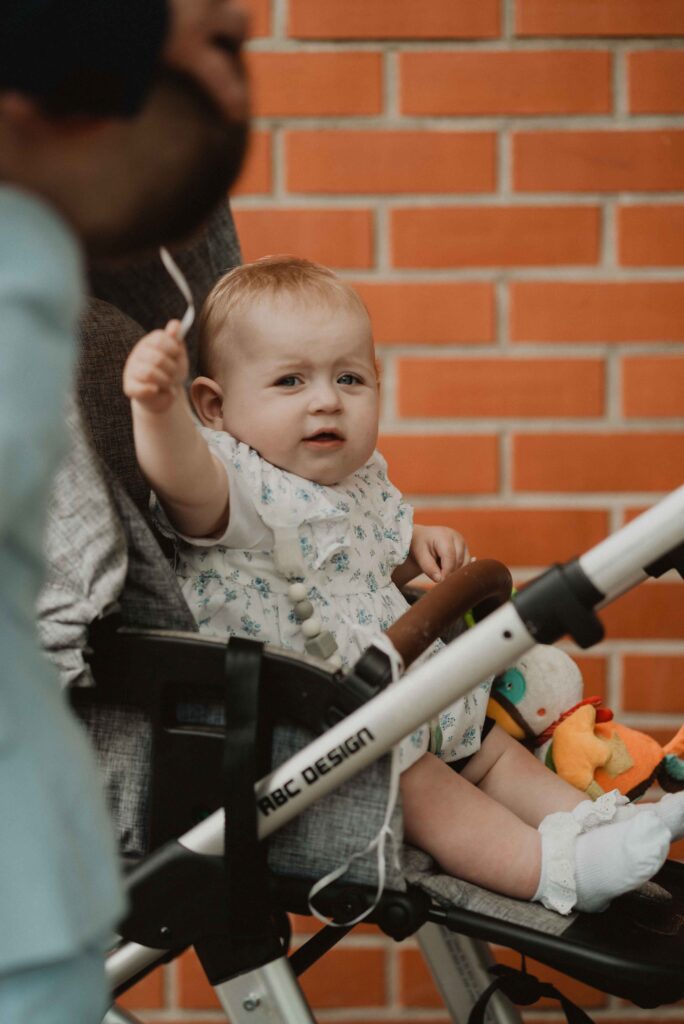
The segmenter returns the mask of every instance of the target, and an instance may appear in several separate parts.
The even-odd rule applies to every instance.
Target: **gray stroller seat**
[[[93,272],[93,299],[85,318],[77,404],[71,413],[74,448],[57,481],[48,539],[51,573],[41,600],[40,627],[46,649],[57,663],[97,747],[123,854],[136,861],[219,805],[226,796],[221,767],[226,755],[222,729],[231,715],[231,647],[242,657],[240,645],[213,643],[200,638],[166,557],[147,520],[148,490],[135,462],[128,404],[121,391],[121,370],[129,350],[142,334],[183,313],[183,300],[155,257],[132,267]],[[666,895],[623,897],[604,914],[561,917],[539,906],[502,897],[441,874],[425,854],[405,847],[400,868],[387,856],[387,891],[369,918],[398,938],[417,931],[454,1021],[472,1007],[489,983],[490,959],[483,944],[461,946],[459,935],[506,945],[602,989],[647,1007],[673,1001],[684,995],[683,946],[684,870],[668,864],[659,879]],[[288,910],[308,913],[307,893],[311,883],[366,846],[379,830],[385,813],[389,766],[385,757],[268,839],[269,903],[276,915]],[[196,935],[197,913],[187,936],[175,934],[163,946],[164,904],[171,883],[175,902],[180,875],[164,876],[163,856],[141,877],[139,868],[132,872],[133,911],[123,933],[131,940],[176,952],[193,942],[216,989],[282,955],[283,938],[277,930],[275,947],[256,940],[254,950],[229,951],[232,973]],[[216,213],[203,236],[176,256],[199,305],[218,276],[240,260],[230,213],[226,207]],[[321,910],[343,921],[373,902],[378,873],[375,859],[358,859],[342,884],[331,888],[320,901]],[[319,667],[268,651],[259,653],[265,675],[292,681],[293,690],[324,684],[326,673]],[[308,742],[311,734],[296,715],[284,714],[291,724],[274,724],[273,759],[278,764]],[[295,967],[302,970],[345,932],[342,927],[294,956]],[[241,862],[247,878],[256,859],[253,835],[243,850],[231,849],[231,871]],[[210,917],[209,930],[217,928],[211,899],[194,898],[192,888],[187,898]],[[235,910],[240,879],[235,877],[222,914]],[[224,865],[206,857],[208,874],[220,873]],[[249,762],[256,771],[269,753],[262,750]],[[191,791],[180,798],[182,776],[191,777]],[[270,1017],[293,1024],[314,1018],[291,1016]],[[161,896],[154,892],[154,874],[160,864]],[[210,884],[210,893],[224,892],[225,879]],[[399,811],[393,818],[394,835],[402,837]],[[497,1013],[510,1020],[510,1006],[501,1002]],[[243,1019],[228,998],[233,1020]]]

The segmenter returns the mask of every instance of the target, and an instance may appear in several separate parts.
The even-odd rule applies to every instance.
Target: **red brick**
[[[386,954],[384,948],[338,948],[329,952],[301,977],[300,982],[306,996],[313,1008],[377,1006],[383,1005],[386,999],[385,968]]]
[[[412,0],[296,0],[290,0],[289,35],[306,39],[395,39],[496,38],[500,32],[499,0],[435,0],[423,0],[419,5]]]
[[[353,285],[368,307],[372,319],[375,339],[377,343],[400,344],[442,344],[468,342],[493,342],[495,335],[495,299],[493,287],[489,282],[402,282],[398,283],[370,282],[358,282]]]
[[[294,936],[303,936],[302,941],[305,941],[306,937],[318,932],[325,926],[314,917],[295,914],[289,915]],[[379,931],[377,925],[360,923],[354,927],[354,935],[367,934],[378,935]]]
[[[382,109],[382,71],[380,54],[369,52],[310,53],[292,52],[252,52],[247,62],[252,75],[254,113],[258,116],[296,116],[367,115],[380,113]]]
[[[564,561],[574,557],[601,541],[608,533],[608,513],[602,510],[525,508],[507,506],[492,508],[468,508],[417,508],[415,515],[416,522],[432,525],[445,525],[457,530],[465,536],[471,553],[480,558],[494,558],[510,566],[543,566],[556,561]]]
[[[638,36],[677,35],[684,34],[684,7],[680,0],[575,0],[517,0],[515,33],[520,36],[537,36],[552,35],[568,37],[595,36]]]
[[[607,997],[604,993],[528,957],[526,961],[527,970],[541,981],[549,983],[557,987],[568,998],[579,1005],[586,1008],[599,1008],[607,1005]],[[493,951],[497,962],[520,969],[520,955],[514,951],[498,947]],[[554,1000],[543,998],[534,1007],[541,1009],[550,1008],[557,1009],[558,1003]]]
[[[667,50],[665,51],[641,51],[628,54],[629,109],[633,113],[651,113],[676,114],[684,111],[684,50]]]
[[[520,359],[411,359],[398,360],[398,406],[401,417],[563,417],[600,416],[604,408],[604,363],[600,359],[564,360]]]
[[[585,113],[590,114],[607,113],[612,109],[611,56],[606,51],[539,51],[454,53],[450,52],[409,52],[400,55],[401,109],[404,114],[451,115],[473,115],[506,114],[531,115]]]
[[[605,658],[593,656],[579,656],[572,654],[573,659],[578,665],[583,676],[585,696],[599,696],[605,703],[607,699],[607,667]]]
[[[148,975],[127,992],[117,999],[117,1004],[126,1009],[132,1010],[157,1009],[162,1008],[164,1004],[164,968],[159,968]]]
[[[684,584],[678,583],[644,583],[618,599],[601,611],[600,616],[605,624],[608,638],[633,639],[684,639]]]
[[[684,340],[684,283],[658,281],[638,282],[559,282],[524,281],[512,283],[510,287],[511,301],[510,330],[513,341],[558,341],[597,342]]]
[[[449,494],[493,493],[498,489],[499,479],[498,439],[491,435],[472,435],[384,435],[380,442],[380,449],[388,461],[391,479],[399,489],[406,493]]]
[[[220,1006],[217,998],[193,951],[187,951],[176,961],[177,969],[178,999],[181,1006],[191,1009],[212,1009]]]
[[[445,1006],[420,950],[416,949],[399,949],[399,998],[402,1005],[409,1007],[439,1008]]]
[[[312,259],[333,267],[368,268],[373,262],[373,220],[370,210],[352,209],[279,208],[239,209],[234,211],[236,224],[246,262],[268,254],[287,253]]]
[[[232,195],[265,194],[270,193],[272,188],[271,155],[271,137],[269,132],[253,131],[250,137],[249,147],[243,169],[237,182],[232,191]]]
[[[655,205],[626,205],[617,207],[618,258],[621,264],[631,266],[678,266],[684,264],[684,204],[659,204]]]
[[[629,417],[684,417],[684,356],[655,356],[643,357],[622,358],[622,381],[624,414]]]
[[[599,256],[600,217],[597,207],[539,207],[517,206],[434,207],[394,209],[391,216],[392,260],[396,267],[488,266],[586,264],[596,263]]]
[[[249,27],[249,38],[253,38],[270,35],[270,0],[241,0],[242,6],[245,7],[249,15],[250,22]]]
[[[515,489],[521,491],[597,492],[646,491],[666,491],[681,484],[681,468],[684,461],[684,435],[672,433],[588,434],[515,435],[513,456]]]
[[[684,656],[648,655],[623,655],[623,706],[626,711],[684,714]]]
[[[567,191],[574,192],[679,190],[684,188],[684,132],[673,130],[621,131],[606,131],[520,132],[513,135],[513,180],[515,189],[524,192]]]
[[[675,860],[684,861],[684,840],[677,841],[671,845],[669,855],[670,859]],[[672,1019],[668,1021],[665,1017],[659,1021],[652,1021],[650,1014],[649,1017],[649,1024],[672,1024]]]
[[[303,131],[286,133],[287,188],[294,193],[403,193],[410,192],[439,193],[491,191],[495,188],[496,172],[495,164],[496,140],[494,133],[473,133],[410,131]]]

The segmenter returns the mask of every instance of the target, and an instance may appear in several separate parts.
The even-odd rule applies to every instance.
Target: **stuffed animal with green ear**
[[[668,791],[684,790],[684,725],[663,748],[649,735],[614,722],[612,711],[603,707],[599,697],[583,698],[583,679],[575,662],[559,648],[537,644],[517,662],[494,680],[487,713],[514,737],[524,742],[553,771],[593,799],[615,787],[632,800],[641,795],[655,782]]]

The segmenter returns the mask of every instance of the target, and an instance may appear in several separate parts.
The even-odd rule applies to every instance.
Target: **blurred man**
[[[5,2],[0,17],[0,652],[0,919],[0,1022],[10,1024],[96,1024],[107,1006],[101,953],[123,906],[111,833],[88,743],[68,710],[52,669],[37,648],[33,608],[43,573],[41,546],[46,502],[52,473],[64,450],[63,409],[76,355],[76,326],[83,299],[82,248],[101,255],[119,255],[182,238],[202,221],[236,176],[244,154],[247,131],[247,92],[239,54],[245,19],[231,0],[173,0],[168,19],[160,0]],[[156,56],[161,48],[167,66],[159,71]]]

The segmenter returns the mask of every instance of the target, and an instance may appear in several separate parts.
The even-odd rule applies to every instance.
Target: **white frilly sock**
[[[641,813],[621,822],[611,822],[598,827],[591,825],[583,832],[583,826],[572,813],[559,812],[548,816],[540,824],[542,851],[540,882],[533,899],[562,914],[567,914],[574,910],[592,912],[604,910],[614,898],[638,887],[652,877],[665,862],[670,844],[670,831],[655,813]]]
[[[634,803],[629,803],[625,806],[619,808],[615,820],[622,821],[628,820],[639,814],[645,812],[651,812],[656,814],[669,830],[671,841],[675,841],[684,838],[684,792],[667,793],[658,802]]]

